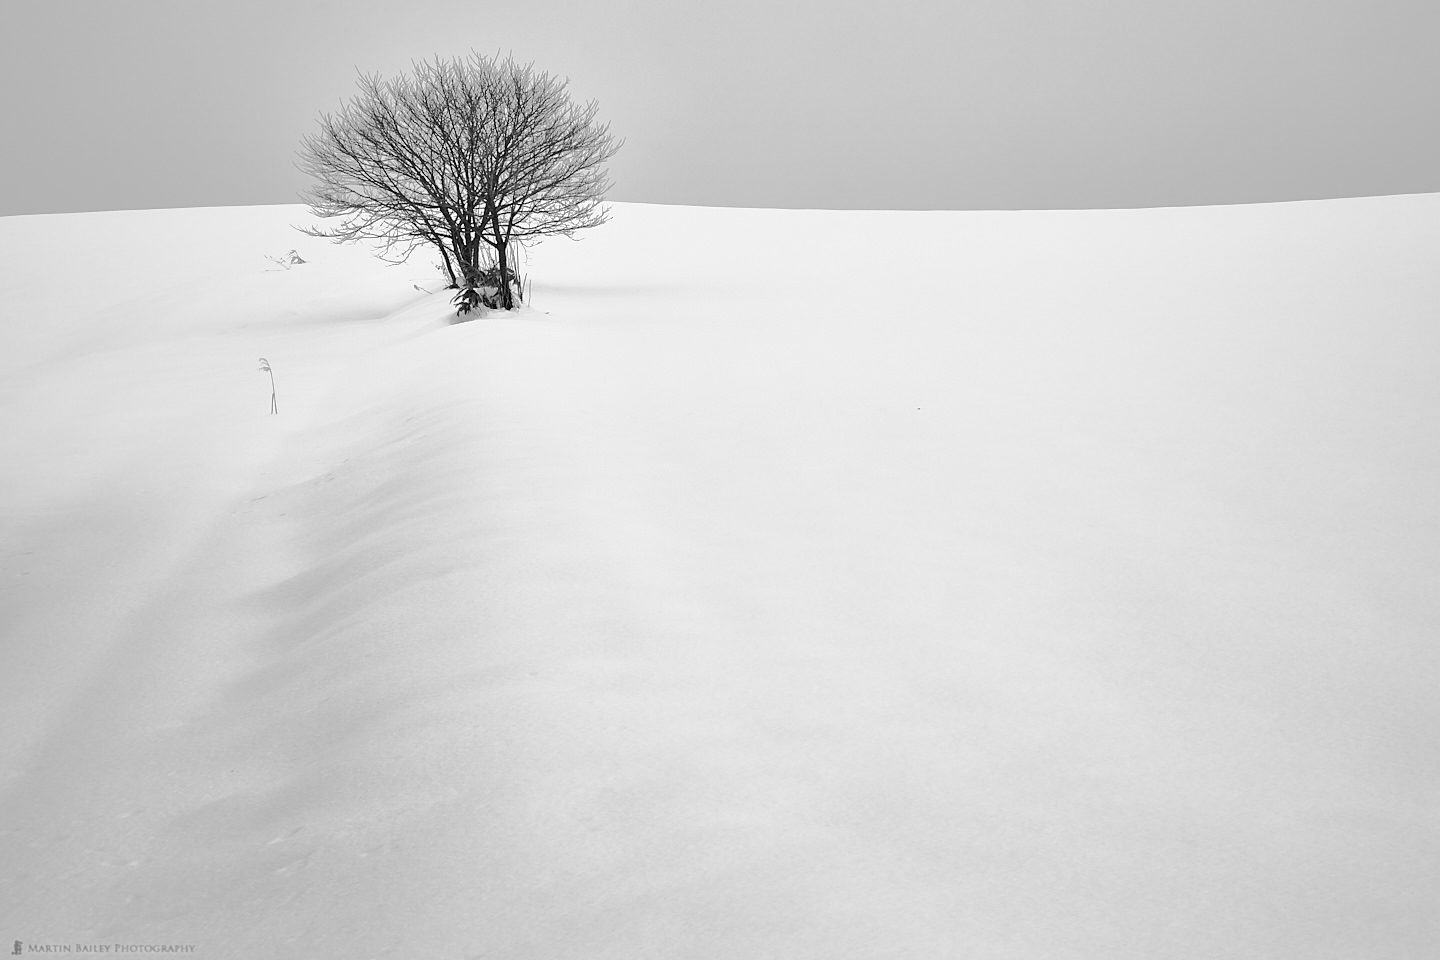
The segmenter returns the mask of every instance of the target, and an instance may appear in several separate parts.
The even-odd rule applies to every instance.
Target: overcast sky
[[[319,114],[352,93],[357,70],[393,73],[430,56],[501,50],[570,78],[578,99],[595,98],[626,145],[613,164],[613,199],[715,205],[866,208],[1036,208],[1175,205],[1440,191],[1440,4],[1433,0],[836,0],[628,0],[245,0],[0,0],[0,214],[150,207],[294,202],[304,179],[293,167],[294,146]]]

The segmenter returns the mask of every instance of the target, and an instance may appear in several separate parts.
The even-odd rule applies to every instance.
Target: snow
[[[0,650],[0,935],[35,944],[189,944],[201,958],[1102,958],[1421,957],[1440,942],[1440,701],[1440,322],[1440,194],[1242,207],[1070,212],[825,212],[616,205],[613,221],[578,243],[551,241],[531,253],[532,307],[459,323],[423,256],[400,268],[294,233],[298,206],[0,218]],[[306,262],[280,272],[265,257],[293,246]],[[260,356],[273,365],[280,413],[272,417]]]

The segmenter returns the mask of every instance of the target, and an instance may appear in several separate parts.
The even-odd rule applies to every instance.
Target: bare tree
[[[544,236],[567,236],[607,221],[603,198],[610,183],[604,166],[621,144],[597,119],[597,103],[574,104],[567,94],[567,81],[513,60],[471,54],[468,58],[417,63],[410,75],[387,80],[373,74],[360,77],[359,92],[336,113],[322,115],[318,131],[302,140],[299,167],[317,182],[303,197],[317,217],[338,222],[305,229],[307,233],[339,242],[366,239],[382,242],[382,256],[403,259],[421,245],[437,248],[452,285],[473,291],[494,281],[496,306],[512,309],[515,249]]]

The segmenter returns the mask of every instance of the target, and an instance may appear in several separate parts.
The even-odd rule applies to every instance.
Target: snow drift
[[[191,944],[197,957],[713,958],[1418,957],[1439,941],[1440,660],[1440,195],[1243,207],[1091,212],[917,213],[726,210],[626,205],[581,244],[552,240],[532,253],[533,306],[456,324],[428,263],[396,267],[294,234],[294,206],[0,218],[0,637],[0,934],[32,944]],[[279,416],[271,416],[262,355],[277,376]],[[294,246],[307,262],[287,270],[267,259]]]

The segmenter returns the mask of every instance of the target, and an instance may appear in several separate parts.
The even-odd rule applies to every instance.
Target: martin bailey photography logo
[[[143,944],[125,943],[28,943],[18,939],[13,941],[11,956],[39,954],[124,955],[179,955],[194,954],[197,948],[195,944],[165,943],[147,943]]]

